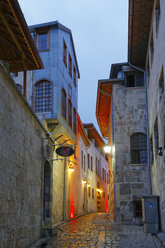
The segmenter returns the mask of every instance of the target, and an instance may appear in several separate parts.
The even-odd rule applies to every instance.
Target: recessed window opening
[[[131,163],[134,164],[146,164],[147,162],[147,136],[145,134],[141,133],[136,133],[132,135],[130,139],[131,151]]]
[[[163,67],[162,69],[159,81],[159,101],[161,101],[164,91],[164,74]]]
[[[52,86],[50,82],[46,81],[41,81],[36,84],[36,91],[35,108],[35,112],[50,112],[52,109]]]
[[[155,10],[155,14],[156,28],[156,33],[158,33],[159,24],[160,18],[160,0],[157,0]]]
[[[142,202],[139,200],[137,200],[133,202],[134,212],[134,217],[138,217],[142,218]]]
[[[40,51],[49,49],[48,48],[48,31],[44,32],[39,32],[38,35],[38,50]]]

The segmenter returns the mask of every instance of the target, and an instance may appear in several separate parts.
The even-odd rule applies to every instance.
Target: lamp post
[[[112,145],[111,147],[108,143],[104,148],[105,153],[109,156],[111,156],[112,167],[113,171],[113,179],[114,195],[114,220],[116,219],[116,215],[115,212],[116,214],[115,207],[116,202],[115,193],[115,181],[114,164],[114,156],[113,152],[114,154],[113,148],[114,150],[114,121],[113,104],[113,95],[110,94],[100,89],[102,88],[100,86],[99,91],[102,93],[110,97],[111,101],[111,109],[110,107],[111,115],[112,132]],[[112,213],[111,204],[111,179],[110,181],[110,189],[109,187],[110,193],[109,191],[110,197],[110,217],[112,217],[111,214],[112,214],[111,211]]]

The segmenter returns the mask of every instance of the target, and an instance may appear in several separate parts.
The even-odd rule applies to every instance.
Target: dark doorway
[[[49,221],[50,219],[50,192],[51,176],[51,171],[50,164],[46,161],[44,165],[44,190],[43,194],[44,192],[43,203],[43,217],[44,221]]]

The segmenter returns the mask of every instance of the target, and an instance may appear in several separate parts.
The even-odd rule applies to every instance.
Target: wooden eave
[[[79,114],[77,114],[78,126],[78,131],[80,134],[87,148],[90,144],[90,142],[87,136],[84,128],[80,118]]]
[[[108,122],[109,116],[111,113],[111,97],[102,92],[103,91],[111,95],[112,95],[113,87],[112,83],[110,83],[110,80],[105,83],[105,81],[103,81],[99,80],[98,85],[97,95],[96,110],[96,116],[97,120],[101,133],[103,137],[108,137]]]
[[[105,145],[105,143],[99,134],[97,130],[93,124],[94,123],[83,123],[84,128],[86,128],[88,133],[88,137],[90,138],[94,138],[98,146],[101,148]]]
[[[128,31],[128,61],[132,64],[143,68],[145,67],[145,63],[148,44],[149,35],[153,10],[154,0],[129,0],[129,19],[128,26],[129,24]]]
[[[14,72],[40,69],[44,68],[43,64],[37,49],[35,45],[29,30],[21,9],[17,0],[0,0],[0,59],[7,67],[10,72]]]

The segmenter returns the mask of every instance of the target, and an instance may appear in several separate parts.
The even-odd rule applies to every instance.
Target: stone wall
[[[141,200],[142,196],[150,193],[149,182],[149,177],[148,168],[147,164],[131,164],[130,147],[130,138],[133,133],[140,132],[146,134],[146,118],[145,95],[145,91],[143,87],[129,87],[129,88],[124,85],[115,84],[113,86],[114,106],[113,104],[114,118],[114,129],[115,151],[114,166],[115,164],[115,202],[116,218],[117,222],[128,223],[141,223],[142,219],[135,218],[134,211],[133,200]]]
[[[19,92],[9,74],[0,65],[0,162],[0,214],[1,218],[0,227],[0,248],[20,247],[22,248],[26,247],[40,237],[41,227],[41,215],[42,211],[41,190],[41,185],[42,167],[44,162],[44,158],[42,154],[42,143],[45,136],[45,132],[37,119],[32,112],[30,108]]]
[[[151,26],[148,49],[146,60],[147,83],[148,87],[147,89],[148,95],[149,120],[150,140],[153,146],[153,162],[151,159],[152,191],[153,194],[159,196],[159,203],[160,203],[159,207],[161,223],[161,230],[165,232],[165,171],[165,92],[160,92],[159,79],[161,79],[161,72],[163,76],[163,84],[165,90],[165,84],[164,80],[165,76],[164,71],[165,73],[165,58],[164,53],[165,45],[164,41],[165,37],[164,27],[165,17],[165,2],[160,0],[160,16],[158,28],[158,31],[156,31],[155,12],[154,12],[152,21]],[[162,155],[161,157],[155,148],[155,135],[154,126],[157,119],[158,133],[158,147],[162,147]],[[150,49],[151,39],[153,40],[154,51],[151,59]],[[162,98],[159,94],[162,93]]]

